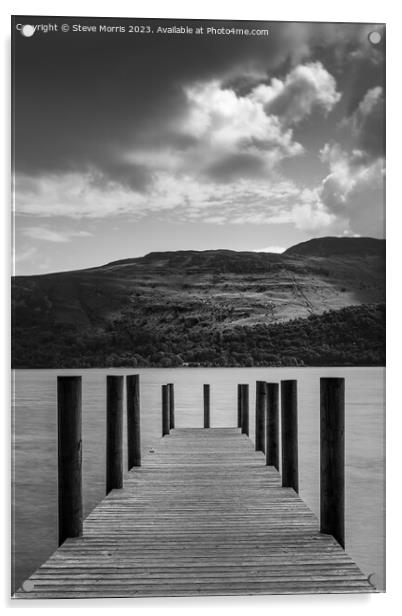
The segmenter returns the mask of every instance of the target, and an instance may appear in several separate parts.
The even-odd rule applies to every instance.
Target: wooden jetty
[[[376,591],[367,578],[331,534],[323,533],[318,520],[292,487],[283,487],[283,480],[275,466],[267,464],[268,452],[257,451],[248,436],[248,426],[239,419],[240,427],[227,428],[167,429],[168,389],[164,386],[162,399],[164,412],[163,427],[165,434],[142,454],[140,463],[125,474],[123,488],[111,490],[84,522],[81,536],[67,538],[47,561],[15,593],[16,598],[27,599],[226,595],[333,593],[359,593]],[[174,426],[173,408],[170,403],[169,416]]]

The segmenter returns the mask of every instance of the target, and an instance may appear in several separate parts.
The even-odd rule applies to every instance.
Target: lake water
[[[18,370],[14,372],[13,448],[14,452],[13,485],[14,489],[13,526],[13,589],[17,587],[57,549],[57,440],[56,375],[81,374],[83,378],[83,459],[84,511],[86,516],[105,495],[105,470],[106,374],[140,373],[141,393],[141,425],[142,447],[149,447],[161,434],[161,385],[170,382],[175,384],[175,413],[176,427],[203,427],[202,384],[211,384],[211,427],[235,426],[237,422],[237,383],[250,383],[250,436],[254,441],[255,380],[278,382],[282,379],[298,379],[299,419],[299,455],[300,495],[315,513],[319,515],[319,377],[343,376],[346,381],[346,550],[366,574],[375,574],[371,578],[379,590],[385,587],[384,557],[385,539],[385,370],[380,368],[189,368],[185,369],[158,369],[122,370],[118,369],[58,370]]]

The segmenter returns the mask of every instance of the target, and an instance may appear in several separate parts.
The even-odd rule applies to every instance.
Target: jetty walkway
[[[22,599],[129,597],[204,595],[237,595],[307,593],[355,593],[376,591],[363,573],[332,536],[321,532],[318,520],[292,487],[282,487],[281,477],[275,467],[266,464],[266,457],[239,428],[203,428],[197,429],[172,429],[142,454],[141,466],[133,467],[125,476],[123,488],[112,490],[84,521],[82,536],[67,538],[47,561],[24,583],[15,596]]]

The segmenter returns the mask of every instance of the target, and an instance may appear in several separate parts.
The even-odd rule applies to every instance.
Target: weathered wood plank
[[[69,539],[36,571],[16,594],[19,599],[219,595],[341,593],[373,592],[366,577],[333,537],[319,533],[318,520],[292,488],[282,488],[280,476],[275,468],[266,465],[265,455],[255,451],[249,438],[237,428],[173,429],[151,449],[144,451],[141,467],[135,467],[126,475],[124,489],[112,491],[85,520],[83,537]]]

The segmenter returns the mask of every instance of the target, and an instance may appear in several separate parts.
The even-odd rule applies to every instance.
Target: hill
[[[276,327],[282,328],[282,341],[289,321],[298,320],[311,330],[307,317],[321,316],[327,324],[324,328],[327,346],[334,345],[328,311],[341,311],[345,320],[351,315],[340,310],[352,306],[361,307],[363,320],[368,314],[378,323],[383,322],[383,313],[374,306],[385,302],[384,241],[367,238],[321,238],[299,245],[281,254],[237,252],[227,250],[162,252],[116,262],[92,269],[13,279],[13,367],[72,367],[122,365],[181,365],[185,363],[201,363],[209,365],[247,365],[270,361],[267,356],[277,356],[276,363],[282,363],[283,350],[274,352],[268,342]],[[237,338],[250,340],[235,357],[229,348],[223,356],[217,352],[209,357],[198,353],[206,344],[217,349],[235,333]],[[344,348],[343,361],[360,362],[352,340],[349,356]],[[262,330],[267,340],[260,353],[254,344]],[[370,363],[383,363],[382,355],[372,351]],[[345,239],[353,239],[349,252],[340,252]],[[305,361],[299,352],[292,355],[295,361]],[[360,347],[364,340],[364,331],[358,336]],[[315,253],[325,245],[325,255]],[[369,243],[378,248],[368,250]]]
[[[325,237],[323,238],[316,238],[296,245],[286,250],[284,254],[291,255],[308,255],[313,256],[346,255],[369,256],[373,255],[385,257],[385,241],[379,239],[363,237],[345,237],[341,238],[333,237]]]

